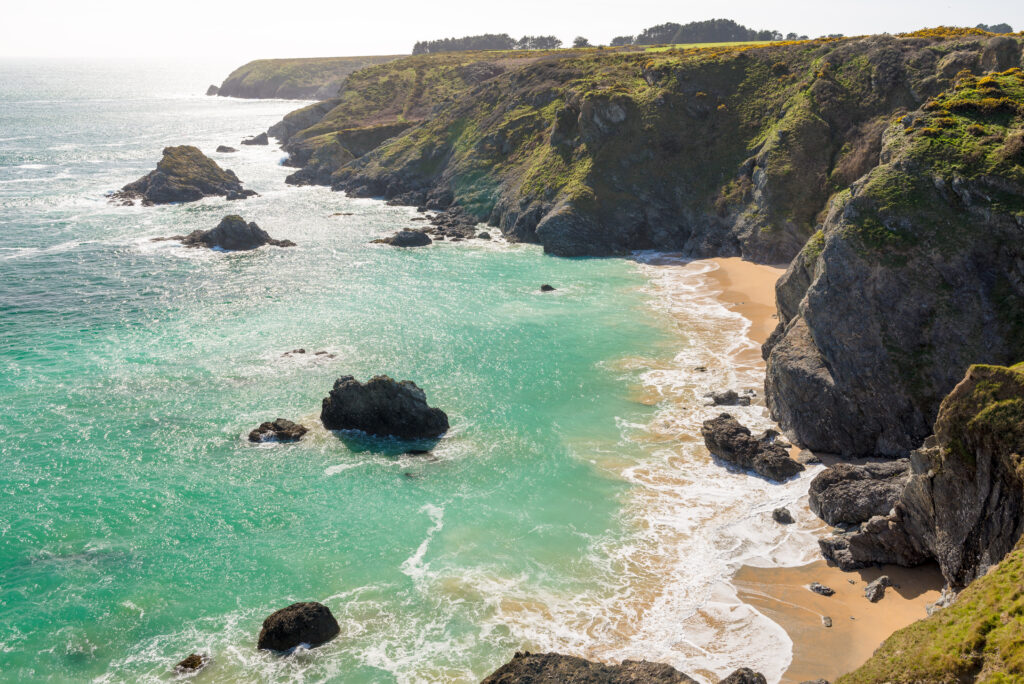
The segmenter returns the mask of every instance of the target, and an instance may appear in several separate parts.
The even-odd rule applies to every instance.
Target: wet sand
[[[892,632],[926,616],[926,605],[938,599],[943,582],[937,566],[932,565],[911,569],[889,566],[845,573],[821,560],[805,566],[789,568],[758,568],[746,566],[740,569],[733,582],[741,598],[785,629],[794,643],[792,662],[782,680],[786,683],[820,679],[832,680],[860,666]],[[706,274],[722,292],[719,298],[727,306],[752,322],[748,335],[759,344],[766,340],[777,323],[774,285],[784,268],[754,264],[737,258],[710,259],[719,268]],[[871,604],[863,594],[866,584],[884,573],[900,587],[890,587],[881,601]],[[815,580],[835,589],[835,596],[823,597],[805,588]],[[832,628],[823,627],[822,616],[832,618]],[[748,363],[764,363],[751,351]],[[821,533],[826,535],[828,527],[822,522]]]

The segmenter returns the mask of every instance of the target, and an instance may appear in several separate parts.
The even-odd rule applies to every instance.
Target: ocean
[[[810,474],[780,486],[712,461],[699,439],[699,422],[718,413],[702,396],[713,388],[761,388],[764,368],[750,359],[749,322],[719,302],[705,275],[714,265],[645,253],[619,259],[564,259],[545,256],[538,246],[479,240],[404,250],[369,242],[412,223],[416,211],[313,187],[287,187],[280,148],[238,146],[304,103],[204,97],[235,64],[140,61],[0,61],[0,635],[0,680],[127,682],[173,680],[173,664],[193,651],[210,655],[213,663],[195,677],[202,682],[476,682],[520,650],[553,650],[604,660],[643,658],[667,662],[706,682],[748,665],[779,681],[793,648],[784,630],[738,599],[729,579],[741,565],[801,565],[816,557],[815,521],[797,512],[797,525],[777,526],[769,512],[805,498]],[[378,373],[415,381],[452,420],[452,429],[429,456],[407,456],[405,444],[325,431],[318,423],[320,402],[341,374],[365,380]],[[187,205],[119,207],[104,196],[153,169],[164,146],[194,143],[261,195],[240,203],[211,198]],[[341,635],[324,646],[283,657],[254,649],[262,618],[293,601],[326,603],[341,624]],[[151,240],[211,227],[231,212],[298,246],[228,254]],[[247,431],[279,416],[312,428],[299,443],[251,445]],[[749,426],[771,426],[762,405],[733,409]],[[219,143],[239,147],[235,154],[214,154]]]

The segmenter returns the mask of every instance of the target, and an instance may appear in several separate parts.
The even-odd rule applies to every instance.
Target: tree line
[[[500,34],[486,34],[456,38],[449,38],[427,41],[418,41],[414,46],[412,54],[416,55],[443,52],[483,50],[542,49],[556,49],[562,47],[562,41],[555,36],[524,36],[517,40],[505,33]]]

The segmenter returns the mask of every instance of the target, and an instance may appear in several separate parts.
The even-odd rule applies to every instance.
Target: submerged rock
[[[284,418],[278,418],[271,422],[265,422],[249,433],[248,438],[250,442],[261,442],[274,441],[285,442],[298,441],[309,429]]]
[[[216,148],[216,152],[221,153],[230,153],[237,152],[237,149],[229,146],[224,145],[220,145]]]
[[[809,488],[809,506],[812,511],[830,525],[849,524],[860,524],[877,515],[887,515],[892,509],[909,480],[911,473],[909,459],[901,459],[891,462],[856,465],[839,463],[823,471],[814,478]]]
[[[757,438],[752,437],[750,431],[729,414],[724,413],[716,418],[705,421],[702,426],[701,432],[707,447],[711,453],[729,462],[773,480],[781,482],[804,470],[804,466],[790,458],[786,449],[776,443],[777,433],[769,431]]]
[[[257,648],[262,650],[287,651],[302,644],[307,644],[311,647],[316,647],[332,639],[340,632],[340,627],[328,607],[316,602],[299,602],[276,611],[264,620],[258,639]]]
[[[257,145],[264,146],[269,144],[269,139],[267,133],[263,132],[253,137],[242,140],[241,143],[243,145]]]
[[[431,238],[421,231],[408,229],[404,229],[391,236],[384,238],[375,239],[371,243],[386,244],[399,247],[412,247],[425,246],[432,243]]]
[[[608,665],[587,660],[582,658],[554,653],[532,654],[528,652],[517,652],[511,660],[483,680],[482,684],[696,684],[696,680],[666,664],[628,660],[616,665]]]
[[[448,418],[444,411],[428,406],[424,392],[412,381],[396,381],[387,376],[377,375],[364,384],[357,381],[351,376],[344,376],[335,381],[333,388],[323,401],[321,420],[326,428],[334,430],[359,430],[375,436],[392,436],[404,439],[430,439],[439,437],[449,429]]]
[[[126,185],[112,196],[112,200],[130,204],[138,198],[145,205],[195,201],[207,196],[226,196],[232,193],[246,193],[240,181],[232,171],[223,169],[213,160],[206,156],[197,147],[184,145],[164,148],[162,158],[154,171],[132,183]]]
[[[206,231],[196,230],[186,236],[177,236],[169,239],[179,239],[183,245],[190,247],[203,247],[212,248],[216,247],[227,250],[240,251],[252,250],[264,245],[269,245],[281,247],[292,247],[296,244],[289,240],[280,240],[272,238],[254,222],[246,223],[244,219],[237,215],[228,215],[221,220],[217,227]]]
[[[174,666],[175,671],[180,674],[198,671],[207,665],[209,661],[209,657],[204,654],[200,654],[192,653]]]

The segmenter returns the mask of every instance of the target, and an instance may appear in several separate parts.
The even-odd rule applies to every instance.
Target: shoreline
[[[820,558],[810,564],[793,567],[767,567],[741,566],[731,580],[742,602],[753,607],[785,630],[792,642],[792,659],[780,681],[787,684],[823,678],[829,681],[862,665],[892,632],[927,616],[926,605],[937,600],[944,582],[937,566],[931,564],[915,568],[889,566],[844,572]],[[785,269],[758,265],[734,257],[708,259],[718,267],[705,274],[720,291],[718,298],[725,306],[750,320],[748,335],[760,347],[777,324],[774,283]],[[869,602],[864,595],[865,584],[884,574],[889,576],[897,586],[888,588],[883,599],[876,603]],[[835,589],[835,596],[825,597],[809,591],[806,586],[815,580]],[[763,366],[763,359],[744,352],[743,361]],[[829,528],[822,520],[815,536],[823,536]],[[826,628],[822,622],[823,615],[832,618],[832,628]],[[802,499],[799,506],[806,508],[806,499]]]

